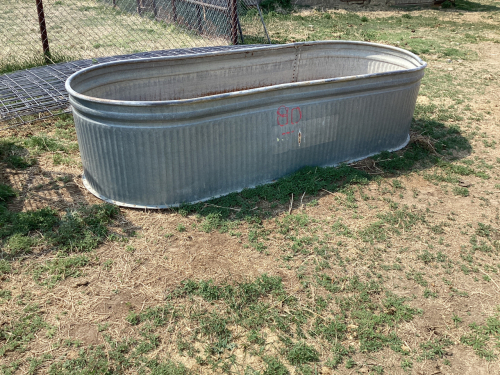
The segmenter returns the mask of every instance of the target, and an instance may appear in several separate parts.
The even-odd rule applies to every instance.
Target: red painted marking
[[[288,114],[289,108],[285,106],[280,106],[277,111],[277,123],[279,126],[283,126],[288,125],[289,118],[288,120]],[[285,120],[281,120],[280,122],[280,118],[285,119],[286,119],[286,121],[285,123],[281,123]],[[286,111],[284,112],[286,113],[282,113],[282,110]]]
[[[290,121],[291,123],[292,124],[297,124],[302,118],[302,113],[300,107],[296,107],[292,108],[289,116],[289,108],[283,105],[278,108],[277,113],[277,124],[280,126],[285,126],[289,124]],[[298,111],[298,120],[297,118],[294,122],[294,111]]]
[[[281,134],[284,135],[285,135],[293,133],[295,131],[288,131],[290,132],[285,132]]]
[[[290,118],[291,116],[291,124],[296,124],[301,120],[302,116],[301,110],[300,107],[294,107],[296,108],[292,108]],[[294,122],[294,118],[293,114],[296,109],[299,113],[299,117],[298,120]]]

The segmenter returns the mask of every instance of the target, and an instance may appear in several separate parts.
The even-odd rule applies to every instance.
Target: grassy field
[[[296,374],[500,374],[500,102],[500,3],[457,1],[457,7],[444,9],[402,9],[370,7],[324,11],[302,10],[287,14],[271,13],[265,16],[273,42],[325,39],[369,40],[399,46],[416,52],[429,63],[415,110],[410,144],[402,150],[336,168],[306,168],[279,181],[200,204],[159,211],[121,209],[103,203],[82,188],[82,171],[72,116],[0,132],[0,372],[4,374],[216,374],[273,375]]]

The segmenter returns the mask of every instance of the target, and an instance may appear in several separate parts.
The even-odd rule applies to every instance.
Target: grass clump
[[[292,347],[290,349],[287,354],[287,359],[291,365],[298,365],[305,364],[311,362],[318,362],[320,358],[319,359],[319,354],[315,348],[309,345],[304,342],[298,342]]]
[[[34,280],[41,285],[52,287],[58,282],[70,277],[79,277],[83,275],[81,269],[91,263],[90,257],[82,255],[71,255],[72,253],[87,252],[93,250],[108,238],[109,231],[108,227],[119,213],[118,207],[107,204],[87,206],[67,211],[62,217],[54,210],[50,208],[44,208],[39,210],[22,212],[11,212],[0,204],[0,245],[2,249],[2,255],[4,259],[0,259],[0,275],[10,273],[12,268],[11,261],[30,255],[35,249],[43,249],[57,252],[57,256],[53,259],[37,265],[32,270]]]
[[[79,277],[83,275],[81,268],[86,266],[90,263],[90,259],[86,256],[80,255],[64,257],[54,259],[36,267],[33,273],[34,280],[41,285],[44,285],[52,288],[56,283],[69,277]]]
[[[10,263],[6,260],[4,259],[0,259],[0,275],[2,275],[7,274],[11,272],[11,267]]]
[[[464,187],[457,186],[453,187],[453,193],[458,196],[467,197],[469,196],[469,189],[465,187]]]
[[[485,324],[481,325],[474,323],[469,325],[471,332],[462,336],[459,340],[464,344],[472,347],[478,356],[489,361],[495,360],[498,356],[494,351],[491,341],[492,338],[497,338],[500,334],[500,314],[497,313],[493,316],[488,317]]]
[[[267,367],[266,368],[263,373],[263,375],[289,375],[290,373],[288,370],[280,360],[274,357],[268,356],[269,357],[264,357],[264,363],[265,361]]]
[[[57,228],[51,239],[52,245],[65,252],[74,252],[89,251],[95,249],[107,236],[109,232],[108,226],[117,216],[119,212],[119,207],[109,204],[100,204],[82,208],[72,211],[68,211],[65,216],[61,219]]]
[[[369,181],[370,177],[367,173],[345,165],[323,168],[315,167],[305,167],[293,174],[282,178],[273,183],[259,186],[251,189],[245,189],[239,193],[235,193],[203,203],[182,205],[178,210],[184,215],[195,213],[206,217],[201,226],[202,231],[211,231],[215,229],[226,232],[229,224],[225,223],[230,217],[246,219],[251,222],[259,219],[267,214],[258,204],[259,202],[282,203],[289,202],[292,195],[298,199],[304,194],[313,196],[322,190],[335,191],[348,184],[365,184]]]
[[[5,206],[8,200],[16,196],[17,195],[14,189],[8,185],[0,184],[0,206]]]
[[[44,208],[36,211],[18,212],[12,212],[5,210],[0,213],[0,238],[9,250],[9,254],[11,258],[28,251],[33,244],[41,243],[51,248],[64,252],[78,252],[94,250],[108,235],[108,226],[119,213],[119,209],[115,206],[108,204],[85,206],[69,211],[60,218],[56,211],[50,208]]]
[[[8,352],[16,350],[21,351],[25,350],[25,345],[35,338],[38,331],[47,326],[38,310],[39,310],[38,306],[31,306],[29,305],[25,307],[21,316],[7,324],[0,326],[0,357],[4,356]]]
[[[16,169],[24,169],[29,167],[35,164],[36,160],[30,157],[28,150],[22,147],[15,142],[9,139],[0,139],[0,162],[2,161],[6,163],[8,167]]]

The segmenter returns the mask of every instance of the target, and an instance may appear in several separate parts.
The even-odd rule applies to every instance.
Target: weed
[[[413,368],[413,362],[411,360],[407,359],[403,359],[401,362],[401,365],[402,369],[407,370],[409,370]]]
[[[38,314],[38,306],[31,306],[29,305],[24,308],[24,312],[17,320],[13,320],[8,324],[0,326],[0,343],[4,342],[0,349],[0,357],[4,356],[6,352],[13,351],[20,351],[24,350],[26,344],[35,338],[36,333],[43,328],[47,326],[39,312]]]
[[[288,370],[280,360],[274,357],[268,356],[267,356],[263,358],[263,359],[267,366],[263,373],[263,375],[289,375],[289,371]]]
[[[453,186],[453,193],[456,195],[465,197],[469,196],[469,192],[468,188],[464,187],[455,186],[454,188]]]
[[[424,297],[427,298],[437,298],[438,296],[439,295],[435,292],[431,291],[431,290],[426,288],[423,293]]]
[[[205,232],[209,233],[217,229],[219,229],[221,233],[227,232],[228,230],[228,226],[226,221],[222,219],[221,214],[219,213],[214,212],[207,215],[201,224],[200,229]]]
[[[319,354],[315,348],[308,345],[304,342],[297,342],[294,346],[290,348],[287,354],[287,358],[291,365],[297,365],[304,364],[306,363],[319,361]]]
[[[347,369],[351,369],[355,367],[358,364],[352,359],[348,359],[345,366]]]
[[[454,314],[453,315],[452,319],[455,325],[455,327],[458,327],[459,323],[463,322],[462,321],[462,320],[458,315]]]
[[[83,275],[80,268],[87,266],[90,261],[87,256],[79,255],[72,256],[57,258],[53,260],[45,262],[45,264],[39,266],[34,269],[33,274],[34,280],[41,285],[44,285],[48,287],[53,287],[56,283],[69,277],[79,277]]]

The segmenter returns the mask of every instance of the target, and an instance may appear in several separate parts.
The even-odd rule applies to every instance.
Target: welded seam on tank
[[[296,83],[298,79],[299,71],[300,57],[301,53],[302,45],[295,47],[295,54],[292,72],[292,78],[290,83]]]

